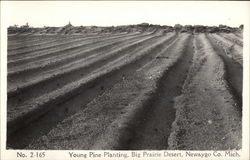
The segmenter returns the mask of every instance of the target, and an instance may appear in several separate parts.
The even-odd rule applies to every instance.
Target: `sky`
[[[20,26],[28,22],[30,26],[36,27],[51,26],[64,26],[70,21],[73,26],[89,26],[93,25],[100,26],[112,26],[133,24],[137,24],[145,22],[152,24],[168,25],[172,26],[176,24],[189,25],[208,25],[210,26],[222,24],[234,27],[238,27],[239,25],[244,23],[244,18],[249,15],[250,3],[242,1],[238,2],[222,1],[218,2],[212,1],[205,1],[201,2],[193,1],[159,1],[155,2],[149,1],[119,1],[117,2],[111,1],[46,1],[48,2],[41,1],[4,1],[2,4],[3,16],[8,26],[16,24]]]

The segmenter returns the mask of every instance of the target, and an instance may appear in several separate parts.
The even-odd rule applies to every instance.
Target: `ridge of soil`
[[[173,107],[173,99],[181,93],[181,88],[187,75],[189,67],[192,62],[192,55],[194,51],[193,48],[193,37],[190,37],[185,45],[185,47],[181,57],[173,66],[166,71],[158,83],[157,88],[158,88],[155,94],[157,94],[154,99],[153,98],[150,106],[149,106],[147,111],[144,111],[145,114],[142,116],[142,120],[140,124],[134,128],[135,135],[133,137],[130,141],[127,149],[131,150],[135,149],[155,149],[159,150],[168,148],[168,139],[171,129],[171,125],[175,118],[175,110]],[[176,48],[171,48],[174,49],[167,52],[175,52],[172,50],[176,50]]]
[[[242,108],[242,101],[243,77],[243,67],[233,59],[227,56],[227,55],[224,50],[215,43],[213,39],[212,40],[210,36],[207,36],[207,37],[213,48],[216,52],[221,58],[222,59],[225,66],[225,71],[224,78],[227,82],[229,87],[228,89],[230,90],[232,95],[233,95],[236,102],[237,107],[241,112]]]
[[[228,90],[227,82],[224,78],[225,68],[223,60],[216,54],[217,50],[214,50],[209,41],[205,35],[198,35],[195,43],[196,51],[194,57],[194,62],[189,72],[189,75],[184,84],[183,89],[183,94],[175,99],[176,119],[172,125],[172,132],[168,141],[170,150],[216,150],[239,149],[241,148],[242,132],[242,128],[241,115],[237,110],[233,96]]]
[[[152,56],[154,52],[160,51],[164,48],[166,43],[169,43],[175,39],[174,36],[172,39],[167,36],[164,36],[159,38],[158,42],[155,42],[152,46],[148,46],[141,50],[137,53],[132,56],[128,56],[124,62],[120,63],[122,61],[120,60],[115,63],[111,62],[104,71],[100,70],[101,73],[96,71],[98,78],[94,79],[93,81],[89,81],[89,84],[86,84],[84,92],[81,93],[77,91],[72,91],[72,95],[78,93],[76,96],[61,103],[54,102],[52,101],[50,105],[56,105],[55,108],[48,113],[44,112],[44,107],[41,108],[41,106],[39,110],[43,109],[43,113],[46,113],[45,118],[39,119],[39,121],[32,123],[26,127],[17,132],[12,134],[8,139],[8,144],[15,147],[22,148],[28,144],[35,138],[30,138],[33,136],[37,137],[48,132],[59,122],[71,115],[80,109],[85,108],[85,104],[96,96],[104,91],[105,89],[110,87],[121,80],[124,75],[128,75],[133,72],[133,70],[140,67],[145,63],[152,60]],[[73,90],[82,90],[80,87]],[[45,107],[51,108],[48,103],[47,107],[45,103]],[[24,134],[26,138],[21,138]],[[112,68],[108,69],[109,66],[112,66]],[[71,104],[75,104],[72,108]],[[33,127],[32,131],[29,130]],[[60,102],[60,96],[58,101]],[[40,127],[42,129],[36,129]],[[67,110],[67,113],[64,111]]]
[[[243,26],[235,28],[222,25],[218,27],[196,26],[186,26],[176,25],[175,27],[151,25],[145,24],[117,27],[75,27],[70,25],[60,28],[30,28],[26,26],[20,29],[14,28],[9,29],[12,34],[8,35],[8,80],[7,125],[7,149],[60,149],[134,150],[163,150],[216,150],[241,149],[242,145],[242,80],[243,76],[242,33]],[[75,32],[82,31],[86,33],[76,33]]]

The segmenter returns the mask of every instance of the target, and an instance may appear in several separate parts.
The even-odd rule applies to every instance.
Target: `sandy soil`
[[[236,103],[228,90],[227,84],[224,78],[225,70],[224,64],[221,58],[216,54],[211,45],[204,35],[199,35],[195,37],[196,42],[196,51],[194,55],[193,64],[189,72],[190,72],[188,78],[187,78],[183,87],[183,94],[175,99],[176,119],[172,126],[172,132],[169,138],[169,149],[178,149],[201,150],[214,150],[237,149],[241,149],[241,117],[239,112],[236,107]]]
[[[242,46],[238,45],[229,55],[225,48],[236,42],[229,38],[235,39],[240,43],[241,37],[235,34],[221,35],[213,34],[167,33],[159,32],[120,34],[111,36],[103,35],[91,35],[83,41],[84,37],[79,36],[75,39],[71,36],[60,42],[50,37],[35,36],[31,39],[23,36],[27,43],[22,48],[21,41],[22,37],[15,39],[11,36],[10,43],[10,49],[13,55],[7,60],[17,66],[12,66],[8,70],[14,81],[8,80],[8,131],[7,146],[11,148],[26,149],[129,149],[153,149],[216,150],[241,149],[242,129],[241,114],[242,104],[242,60],[230,55],[242,55]],[[45,41],[56,42],[58,46],[75,42],[79,43],[80,48],[65,50],[61,52]],[[39,56],[38,51],[46,56],[42,58],[32,59],[32,55]],[[15,58],[15,54],[23,54],[28,56]],[[99,46],[101,49],[92,49]]]
[[[216,40],[217,45],[220,45],[220,48],[222,48],[228,57],[233,59],[233,60],[237,62],[242,66],[243,66],[243,46],[240,45],[232,41],[227,39],[222,36],[215,34],[210,34],[209,37],[211,37],[215,42]]]

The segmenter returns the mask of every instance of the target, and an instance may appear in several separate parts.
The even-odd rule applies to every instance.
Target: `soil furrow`
[[[27,43],[27,45],[34,42],[35,43],[36,43],[42,40],[46,40],[59,39],[69,38],[70,36],[66,35],[68,36],[62,35],[45,35],[33,36],[35,35],[29,36],[21,36],[16,35],[12,36],[8,36],[8,45],[12,46],[19,45],[23,45]]]
[[[239,40],[237,41],[243,42],[243,37],[240,37],[235,34],[237,33],[229,33],[231,34],[227,34],[234,39]]]
[[[41,53],[35,56],[29,56],[31,55],[24,56],[20,59],[14,60],[8,60],[8,68],[10,67],[14,67],[21,64],[27,64],[28,66],[28,62],[30,62],[46,60],[46,59],[56,57],[60,55],[64,55],[70,52],[70,53],[81,52],[81,51],[89,49],[98,44],[101,45],[104,43],[108,43],[110,41],[105,42],[100,42],[89,44],[85,44],[78,46],[72,46],[71,48],[59,50],[60,51],[56,51]],[[119,38],[114,38],[113,41],[117,39],[122,39],[123,37]],[[129,36],[127,37],[136,37],[136,35]],[[112,42],[112,39],[111,40]]]
[[[241,145],[241,121],[240,114],[235,107],[235,102],[230,93],[226,82],[225,81],[224,77],[226,69],[226,64],[218,54],[218,50],[212,46],[215,45],[209,41],[205,34],[198,34],[195,39],[195,52],[192,65],[189,70],[188,75],[182,88],[182,94],[175,98],[174,105],[176,109],[176,117],[174,122],[172,125],[172,130],[168,139],[169,149],[172,150],[218,150],[239,149]]]
[[[119,149],[123,149],[127,148],[128,141],[130,140],[137,125],[140,121],[150,105],[157,93],[157,85],[165,71],[172,67],[180,57],[183,50],[183,42],[188,38],[188,34],[182,34],[178,37],[182,42],[173,43],[174,40],[167,44],[165,46],[161,51],[155,51],[154,58],[141,64],[139,68],[135,68],[138,71],[131,75],[132,79],[126,76],[125,80],[115,85],[108,95],[116,95],[117,102],[113,100],[113,97],[106,97],[105,94],[92,103],[89,104],[87,108],[79,112],[75,115],[62,122],[59,126],[51,131],[46,137],[46,141],[39,139],[38,142],[39,144],[32,147],[58,149],[62,148],[75,149],[112,149],[110,150]],[[177,44],[175,52],[168,54],[169,59],[159,59],[155,57],[158,55],[162,55],[169,48],[171,48],[171,44],[173,45]],[[153,68],[152,70],[143,69],[143,72],[140,68],[144,68],[145,64],[147,64],[151,61],[155,61],[155,63],[151,63]],[[78,128],[77,126],[85,126],[89,128],[84,131],[82,128],[73,134],[68,131]],[[123,88],[119,87],[124,85],[130,90],[125,92]],[[69,129],[60,129],[61,124]],[[67,146],[63,145],[64,139],[66,139]],[[75,140],[83,142],[74,144]],[[61,132],[63,135],[56,139]],[[83,133],[84,137],[77,134],[79,133]],[[94,113],[87,116],[85,113]],[[73,120],[73,125],[69,125]],[[52,143],[58,147],[53,147]],[[98,125],[98,129],[94,126]],[[125,97],[123,98],[117,98],[119,97]],[[74,120],[77,119],[77,122]],[[87,118],[80,118],[85,117]]]
[[[236,32],[232,34],[234,34],[234,35],[241,39],[243,38],[243,37],[242,33],[243,35],[242,31],[241,33],[237,32],[239,33]]]
[[[236,100],[238,104],[238,107],[241,111],[242,107],[242,93],[243,75],[243,69],[241,65],[229,57],[227,55],[223,49],[208,35],[207,36],[207,37],[212,45],[212,46],[218,55],[221,57],[225,64],[226,74],[225,73],[225,78],[227,81],[230,87],[230,89],[232,93],[235,97],[235,101]]]
[[[68,41],[76,39],[86,38],[89,37],[93,37],[91,36],[68,36],[64,37],[60,36],[53,36],[50,38],[41,38],[35,39],[31,41],[29,40],[31,39],[25,40],[25,39],[22,41],[16,44],[15,44],[8,42],[8,52],[18,50],[29,48],[43,46],[41,45],[45,45],[45,46],[54,42],[59,42]]]
[[[50,72],[44,72],[42,76],[41,75],[37,77],[37,79],[32,75],[27,75],[33,79],[31,79],[25,83],[25,80],[22,88],[20,87],[15,90],[9,92],[8,96],[11,95],[15,95],[15,94],[20,92],[25,93],[30,93],[26,91],[28,90],[26,89],[31,90],[35,87],[36,89],[40,85],[43,89],[45,84],[51,84],[49,88],[47,88],[51,90],[59,87],[62,86],[70,81],[76,80],[78,76],[78,78],[83,77],[94,68],[97,68],[101,66],[107,62],[113,59],[114,59],[120,55],[127,53],[129,53],[135,49],[139,50],[138,49],[139,46],[142,47],[144,43],[149,43],[155,41],[158,37],[153,35],[153,36],[142,39],[132,43],[133,44],[128,44],[122,47],[117,49],[110,52],[105,52],[100,56],[87,59],[83,59],[84,63],[81,62],[81,60],[75,62],[71,64],[70,63],[60,68],[56,68],[55,70],[51,70]],[[21,79],[18,81],[19,87],[24,77],[25,79],[24,75],[21,75]],[[33,93],[29,96],[36,95],[36,93]],[[50,82],[52,80],[53,84]],[[69,76],[73,76],[73,78],[71,77]],[[64,79],[60,78],[64,77]],[[23,91],[26,90],[25,92]]]
[[[40,78],[44,78],[45,74],[44,73],[43,77],[37,77],[39,81],[35,84],[29,85],[21,90],[22,91],[15,92],[15,96],[8,97],[9,101],[8,106],[18,107],[19,106],[26,103],[26,101],[25,101],[46,93],[55,89],[63,86],[70,82],[78,80],[79,78],[83,78],[94,70],[99,68],[104,65],[108,62],[114,60],[120,56],[122,55],[131,54],[143,48],[143,46],[157,40],[157,37],[149,37],[147,41],[144,42],[143,38],[140,43],[135,42],[134,45],[128,45],[128,47],[124,46],[124,49],[119,48],[118,51],[115,50],[110,53],[107,53],[92,60],[87,58],[85,63],[80,63],[82,66],[77,65],[73,64],[67,66],[66,65],[64,69],[57,69],[58,71],[57,77],[56,74],[52,73],[52,76],[47,78],[48,79],[39,79]],[[36,88],[36,92],[34,92],[34,88]],[[38,89],[42,91],[37,92]],[[68,67],[73,66],[70,68]]]
[[[22,124],[17,125],[20,121],[11,122],[12,124],[8,126],[11,132],[11,127],[15,126],[16,127],[21,125],[22,126],[33,120],[37,118],[53,108],[53,112],[47,113],[41,121],[33,122],[33,127],[37,127],[40,126],[40,122],[43,123],[43,120],[47,123],[51,124],[40,128],[38,132],[44,134],[48,132],[54,126],[63,119],[69,115],[65,115],[65,109],[67,113],[75,113],[79,108],[83,107],[86,102],[95,97],[103,90],[112,86],[123,78],[123,76],[132,73],[137,68],[143,66],[143,64],[151,60],[151,55],[163,49],[169,38],[162,38],[156,43],[150,45],[152,46],[145,47],[137,53],[127,57],[125,62],[123,58],[120,63],[112,63],[108,66],[112,66],[112,68],[107,68],[107,70],[105,66],[103,71],[92,74],[84,79],[77,82],[77,81],[72,84],[66,88],[56,91],[59,96],[52,98],[54,97],[50,95],[46,98],[50,97],[49,101],[39,105],[43,105],[35,110],[31,111],[23,117],[18,117],[23,119]],[[19,132],[13,133],[9,140],[8,144],[11,146],[15,146],[16,140],[19,140],[14,137],[21,137],[18,135],[24,135],[24,133],[27,133],[27,129],[30,130],[30,127]],[[30,133],[31,137],[34,136],[41,136],[41,134],[37,135],[38,133],[34,133],[35,130],[32,129]],[[32,139],[28,138],[27,139],[23,138],[18,141],[29,141]],[[23,145],[28,142],[24,142],[18,144]],[[51,119],[51,116],[56,117]],[[13,142],[13,138],[15,139]],[[74,106],[71,105],[74,104]]]
[[[115,45],[117,45],[121,43],[125,43],[127,41],[135,40],[149,35],[140,35],[138,36],[132,36],[124,37],[116,39],[116,38],[109,41],[102,42],[101,44],[97,43],[90,44],[83,48],[75,49],[77,50],[71,49],[67,50],[67,52],[63,52],[56,54],[51,55],[51,54],[44,57],[43,58],[39,57],[40,58],[35,57],[27,59],[17,61],[8,65],[8,74],[9,76],[13,74],[21,74],[21,72],[28,72],[26,71],[32,72],[40,68],[44,70],[49,66],[54,66],[54,64],[63,64],[63,61],[67,61],[67,63],[69,63],[76,59],[83,57],[83,58],[95,52],[96,52],[109,49]],[[15,65],[14,67],[12,66]]]
[[[104,35],[92,36],[87,37],[89,36],[83,37],[85,36],[79,37],[76,36],[69,39],[61,39],[55,40],[51,42],[48,42],[41,40],[42,43],[46,43],[44,44],[37,44],[35,45],[22,48],[19,48],[14,50],[8,51],[8,56],[11,57],[15,56],[16,55],[24,55],[31,52],[35,52],[44,50],[49,49],[50,49],[53,47],[64,47],[65,45],[76,44],[80,42],[93,40],[100,39],[100,40],[103,39],[105,40],[106,37],[108,39],[112,37],[114,38],[116,37],[131,36],[140,34],[138,33],[134,33],[132,34],[115,34],[111,36]]]
[[[234,42],[231,41],[220,35],[216,34],[211,34],[211,35],[222,43],[226,46],[227,46],[229,50],[230,48],[229,49],[230,46],[232,51],[235,50],[235,52],[238,52],[236,53],[242,55],[242,46],[239,45]]]
[[[240,46],[226,39],[221,36],[215,35],[216,34],[211,34],[210,37],[214,39],[214,40],[217,44],[218,45],[224,50],[226,56],[232,59],[236,62],[240,64],[242,67],[243,65],[243,48]]]
[[[232,42],[233,43],[235,43],[242,47],[243,47],[243,42],[240,40],[232,38],[230,35],[224,33],[220,33],[219,35],[228,40]]]
[[[34,52],[40,51],[53,48],[54,47],[61,47],[65,45],[70,45],[81,42],[85,40],[88,40],[97,38],[101,38],[101,36],[97,36],[97,37],[92,38],[87,37],[89,38],[83,37],[79,38],[75,38],[64,40],[58,40],[50,42],[51,43],[43,44],[39,45],[39,44],[33,46],[21,48],[16,48],[18,49],[8,51],[8,57],[11,58],[18,55],[24,55],[29,53]]]
[[[47,45],[50,43],[54,42],[58,42],[67,41],[75,39],[88,38],[100,37],[111,36],[108,34],[99,34],[91,35],[85,34],[87,35],[59,35],[45,36],[45,37],[41,35],[41,36],[36,38],[32,40],[32,38],[27,38],[29,39],[22,38],[21,41],[16,40],[13,42],[8,42],[8,49],[12,50],[12,49],[16,50],[24,48],[28,48],[36,46]],[[119,34],[113,34],[116,35],[127,35],[123,33]],[[139,33],[135,33],[133,34],[137,34]],[[15,43],[16,41],[16,45]]]
[[[36,46],[33,50],[31,47],[30,51],[28,47],[28,50],[15,53],[12,54],[8,53],[8,57],[10,60],[14,60],[21,59],[25,56],[34,56],[42,54],[49,52],[53,52],[65,50],[74,47],[80,47],[81,45],[94,43],[96,42],[100,42],[103,40],[108,40],[113,38],[117,38],[127,36],[125,35],[114,35],[110,36],[101,36],[86,38],[82,40],[81,39],[79,40],[72,40],[73,42],[63,42],[63,44],[50,44],[47,48],[46,46],[39,49],[38,47],[36,50]],[[77,41],[75,42],[73,41]]]
[[[95,43],[89,44],[84,44],[74,45],[65,49],[53,50],[51,51],[47,50],[47,52],[42,51],[42,53],[38,52],[34,52],[37,54],[33,55],[23,55],[21,59],[16,59],[10,60],[9,58],[8,62],[9,61],[8,65],[12,65],[16,63],[18,63],[24,61],[24,62],[31,61],[40,60],[55,56],[61,53],[63,53],[71,51],[80,51],[88,48],[92,46],[92,45],[101,44],[104,42],[100,41]],[[113,40],[118,39],[120,38],[118,36],[118,38],[114,38]],[[126,37],[125,35],[124,37]]]
[[[138,149],[156,149],[158,150],[163,149],[167,149],[168,145],[168,137],[170,134],[171,129],[171,125],[175,118],[175,110],[173,106],[173,101],[175,97],[181,94],[181,88],[187,75],[189,67],[192,62],[192,56],[194,51],[193,48],[193,37],[190,37],[185,45],[185,50],[180,60],[177,61],[163,76],[159,82],[157,91],[154,99],[150,106],[143,116],[141,122],[135,129],[134,138],[130,139],[127,148],[124,148],[129,150]],[[162,58],[169,56],[170,53],[175,51],[176,49],[174,44],[171,48],[161,55]]]
[[[63,27],[29,27],[28,23],[23,26],[14,25],[7,28],[7,85],[6,122],[5,149],[10,150],[120,150],[161,150],[169,157],[174,157],[170,150],[183,150],[187,156],[195,157],[200,156],[191,150],[228,150],[227,157],[233,157],[231,151],[240,152],[244,147],[243,135],[244,131],[242,123],[244,119],[242,99],[243,93],[243,50],[243,39],[244,25],[234,27],[225,25],[213,26],[177,24],[173,26],[144,23],[138,24],[110,26],[73,26],[69,24]],[[112,154],[112,158],[131,158],[131,155],[122,155]],[[154,152],[146,157],[159,157]],[[141,158],[145,157],[146,152],[142,151]],[[186,155],[177,154],[180,158]]]

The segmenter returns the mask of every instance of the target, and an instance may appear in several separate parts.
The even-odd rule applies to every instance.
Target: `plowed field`
[[[7,147],[11,149],[121,149],[125,150],[142,149],[186,149],[190,150],[227,149],[240,149],[242,136],[242,113],[243,39],[235,33],[184,33],[153,31],[155,32],[141,32],[91,35],[16,35],[8,36],[8,67],[7,88],[8,92],[7,113]]]

